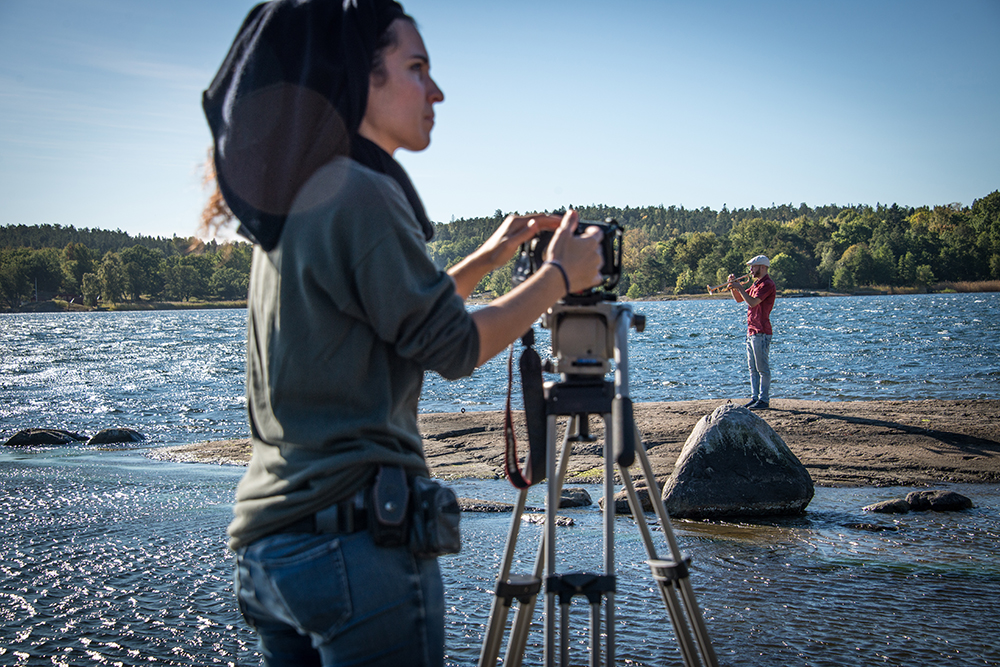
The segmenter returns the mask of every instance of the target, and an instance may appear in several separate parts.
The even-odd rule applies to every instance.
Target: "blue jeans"
[[[748,334],[746,344],[748,363],[750,373],[752,400],[757,400],[769,402],[769,392],[771,376],[769,362],[769,348],[772,336],[767,334]]]
[[[416,558],[407,547],[387,548],[375,546],[367,529],[353,534],[276,534],[261,539],[237,550],[235,585],[240,611],[257,633],[265,667],[302,666],[405,666],[440,667],[443,663],[444,641],[444,613],[443,586],[437,559]]]

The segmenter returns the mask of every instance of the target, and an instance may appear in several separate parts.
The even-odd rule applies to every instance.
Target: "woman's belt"
[[[336,503],[274,531],[274,533],[299,533],[328,534],[335,533],[348,534],[367,529],[367,511],[364,504],[364,491],[359,491],[356,495],[347,500]]]

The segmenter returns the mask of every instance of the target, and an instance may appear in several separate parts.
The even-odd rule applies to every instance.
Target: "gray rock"
[[[911,492],[907,494],[905,501],[913,510],[918,511],[930,510],[935,511],[958,511],[974,507],[971,499],[955,492],[939,490]]]
[[[466,512],[501,513],[512,512],[514,508],[514,504],[493,501],[465,498],[461,496],[458,500],[461,511]]]
[[[776,432],[762,419],[747,409],[727,403],[699,420],[685,444],[662,494],[669,515],[681,518],[703,518],[789,515],[803,513],[814,494],[814,485],[809,473]]]
[[[146,439],[144,435],[132,429],[126,428],[111,428],[101,430],[93,436],[87,441],[88,445],[102,444],[129,443],[141,442]]]
[[[898,530],[898,526],[892,525],[885,525],[859,522],[844,523],[844,527],[857,530],[863,530],[871,532],[896,531]]]
[[[911,508],[909,503],[905,499],[896,498],[875,503],[864,507],[863,511],[878,513],[895,514],[904,514],[909,512]]]
[[[14,447],[25,447],[41,445],[59,445],[85,441],[87,438],[77,433],[60,429],[37,429],[33,428],[20,431],[5,442],[3,446]]]
[[[559,508],[565,508],[584,507],[592,505],[593,501],[590,495],[585,488],[566,488],[562,489]]]
[[[628,502],[627,491],[623,489],[614,494],[614,510],[615,514],[631,515],[631,509]],[[644,486],[636,485],[636,494],[644,512],[654,512],[650,495],[649,489]],[[604,505],[603,497],[599,499],[599,505],[603,511]]]
[[[543,513],[526,513],[522,515],[521,520],[527,523],[540,525],[544,525],[547,516]],[[575,526],[575,521],[573,518],[560,515],[557,515],[555,521],[556,526],[561,527],[570,527]]]

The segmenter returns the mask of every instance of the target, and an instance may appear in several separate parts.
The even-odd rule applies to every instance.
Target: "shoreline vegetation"
[[[807,469],[816,485],[831,487],[921,487],[958,483],[1000,484],[1000,399],[830,402],[779,398],[771,401],[772,410],[757,413],[778,433]],[[419,422],[426,458],[432,475],[441,479],[502,479],[504,458],[503,413],[499,411],[420,414]],[[670,474],[684,444],[699,419],[728,401],[717,399],[635,404],[635,418],[652,467],[661,485]],[[249,440],[243,438],[159,448],[149,452],[153,458],[178,462],[246,465],[250,457]],[[567,484],[597,483],[603,480],[603,423],[593,417],[591,427],[594,442],[575,443],[566,480]],[[523,423],[523,415],[517,412],[514,423]],[[519,441],[527,443],[519,428]]]
[[[117,312],[167,310],[192,310],[246,308],[247,302],[243,300],[207,300],[193,299],[186,301],[160,301],[144,300],[120,303],[109,306],[89,306],[60,299],[25,302],[18,308],[1,309],[2,313],[33,312]],[[1000,292],[1000,281],[985,281],[942,282],[928,287],[909,287],[873,286],[848,292],[788,289],[779,291],[778,298],[801,298],[898,295]],[[682,294],[662,293],[650,295],[639,299],[619,298],[622,302],[731,299],[730,295],[725,292],[721,294]],[[472,305],[486,305],[495,298],[488,294],[474,294],[466,302]]]
[[[633,301],[707,297],[705,285],[725,283],[728,274],[745,274],[747,257],[763,254],[770,258],[770,274],[785,296],[806,296],[1000,290],[1000,190],[996,190],[966,206],[959,203],[914,207],[897,205],[791,205],[714,210],[708,207],[573,205],[584,221],[615,220],[622,231],[616,254],[620,261],[616,294]],[[218,307],[246,299],[253,245],[237,239],[162,238],[52,224],[0,226],[0,308],[19,311],[26,302],[53,302],[28,308],[57,308],[61,299],[71,311],[74,303],[109,310]],[[493,215],[434,224],[435,234],[426,247],[435,266],[446,268],[470,254],[490,237],[508,213],[497,210]],[[514,259],[486,274],[473,291],[485,300],[511,290]]]
[[[51,299],[43,301],[23,303],[19,308],[0,310],[0,312],[13,313],[36,312],[42,313],[59,312],[140,312],[160,310],[197,310],[220,309],[244,309],[248,306],[246,300],[200,300],[178,301],[145,301],[121,303],[110,306],[91,306],[59,299]]]

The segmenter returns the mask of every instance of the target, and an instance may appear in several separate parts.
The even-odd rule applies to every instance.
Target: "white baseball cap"
[[[770,263],[768,257],[762,255],[758,255],[747,261],[746,264],[749,266],[757,265],[761,265],[769,267]]]

